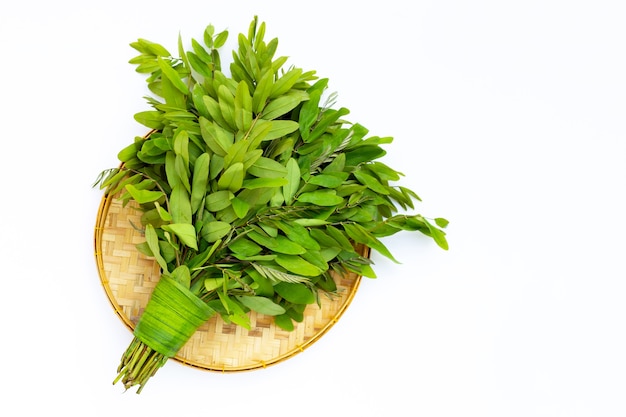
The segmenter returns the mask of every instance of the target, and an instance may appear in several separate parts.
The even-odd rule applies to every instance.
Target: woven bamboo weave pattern
[[[201,326],[188,342],[178,353],[175,359],[185,364],[207,370],[225,372],[251,370],[272,365],[301,352],[328,331],[340,317],[351,302],[362,278],[354,273],[344,276],[335,276],[339,292],[333,299],[321,294],[321,307],[311,305],[305,310],[303,322],[295,324],[295,329],[290,332],[282,330],[273,324],[273,318],[250,312],[251,330],[238,326],[226,323],[217,315]],[[131,331],[139,319],[160,276],[159,266],[155,261],[138,252],[134,245],[143,241],[140,218],[141,214],[131,202],[124,208],[118,199],[104,197],[97,215],[95,239],[96,260],[102,285],[115,311]],[[367,248],[360,248],[364,256],[369,253]]]

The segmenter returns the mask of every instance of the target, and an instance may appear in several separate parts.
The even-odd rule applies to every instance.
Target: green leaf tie
[[[152,349],[168,357],[174,357],[176,354],[202,324],[208,320],[215,312],[213,309],[183,286],[167,276],[162,276],[155,288],[147,305],[134,331],[135,336]]]

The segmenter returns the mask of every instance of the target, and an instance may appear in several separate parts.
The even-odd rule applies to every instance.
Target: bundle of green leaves
[[[116,381],[122,380],[127,389],[138,384],[138,393],[159,368],[182,347],[198,326],[216,313],[226,322],[250,328],[249,310],[274,317],[276,325],[290,331],[302,317],[306,305],[323,302],[320,294],[337,291],[333,275],[351,272],[367,277],[375,277],[371,259],[356,250],[360,244],[396,261],[380,239],[402,231],[417,231],[432,238],[440,247],[447,249],[444,218],[428,219],[418,214],[407,214],[419,198],[412,190],[395,184],[403,175],[379,160],[393,138],[372,136],[364,126],[344,120],[349,111],[345,108],[334,109],[334,94],[327,95],[328,80],[294,66],[285,69],[287,57],[274,57],[279,40],[264,41],[266,25],[254,17],[247,34],[238,35],[238,48],[233,50],[229,76],[223,71],[219,52],[228,38],[228,31],[216,33],[213,25],[206,27],[202,42],[191,39],[191,50],[186,52],[179,36],[177,58],[161,45],[141,38],[130,45],[141,54],[130,61],[139,73],[146,74],[151,96],[145,97],[152,109],[135,114],[135,119],[151,130],[145,137],[139,137],[119,152],[120,167],[102,172],[97,182],[106,194],[140,206],[145,240],[137,249],[157,261],[161,270],[161,278],[134,332],[134,339],[122,357]]]

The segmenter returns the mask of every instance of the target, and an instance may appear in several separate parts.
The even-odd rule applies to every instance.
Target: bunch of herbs
[[[287,57],[275,57],[278,39],[265,40],[266,25],[253,18],[247,34],[239,34],[227,76],[219,52],[228,38],[228,31],[216,32],[213,25],[208,25],[201,41],[191,39],[191,50],[185,50],[179,36],[177,58],[159,44],[141,38],[130,44],[139,54],[130,61],[139,73],[146,74],[150,96],[145,97],[151,108],[136,114],[135,119],[151,131],[144,137],[138,137],[118,154],[120,166],[102,172],[97,182],[106,193],[127,203],[133,200],[142,212],[142,229],[146,239],[136,248],[160,264],[161,278],[134,332],[134,339],[122,357],[115,382],[122,380],[126,388],[138,385],[138,393],[162,365],[173,356],[203,321],[218,313],[225,322],[250,328],[249,310],[271,316],[281,329],[292,330],[309,304],[324,302],[319,294],[333,294],[337,289],[332,273],[375,277],[371,259],[358,251],[360,244],[396,261],[381,239],[401,231],[416,231],[432,238],[442,249],[447,249],[444,218],[428,219],[419,214],[407,214],[419,199],[414,191],[396,184],[403,175],[380,160],[392,138],[372,136],[362,124],[347,122],[348,108],[334,108],[334,94],[327,94],[328,80],[294,66],[286,67]]]

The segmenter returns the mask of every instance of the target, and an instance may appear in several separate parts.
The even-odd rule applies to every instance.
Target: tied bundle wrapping
[[[177,353],[203,323],[216,313],[215,311],[188,289],[167,275],[163,275],[157,284],[143,313],[134,331],[134,338],[122,358],[114,384],[121,380],[127,389],[135,385],[139,385],[138,394],[142,390],[147,382],[167,361]]]
[[[163,275],[156,287],[134,331],[134,335],[144,343],[156,351],[167,357],[174,357],[177,353],[201,325],[216,312],[190,291],[170,277]]]

